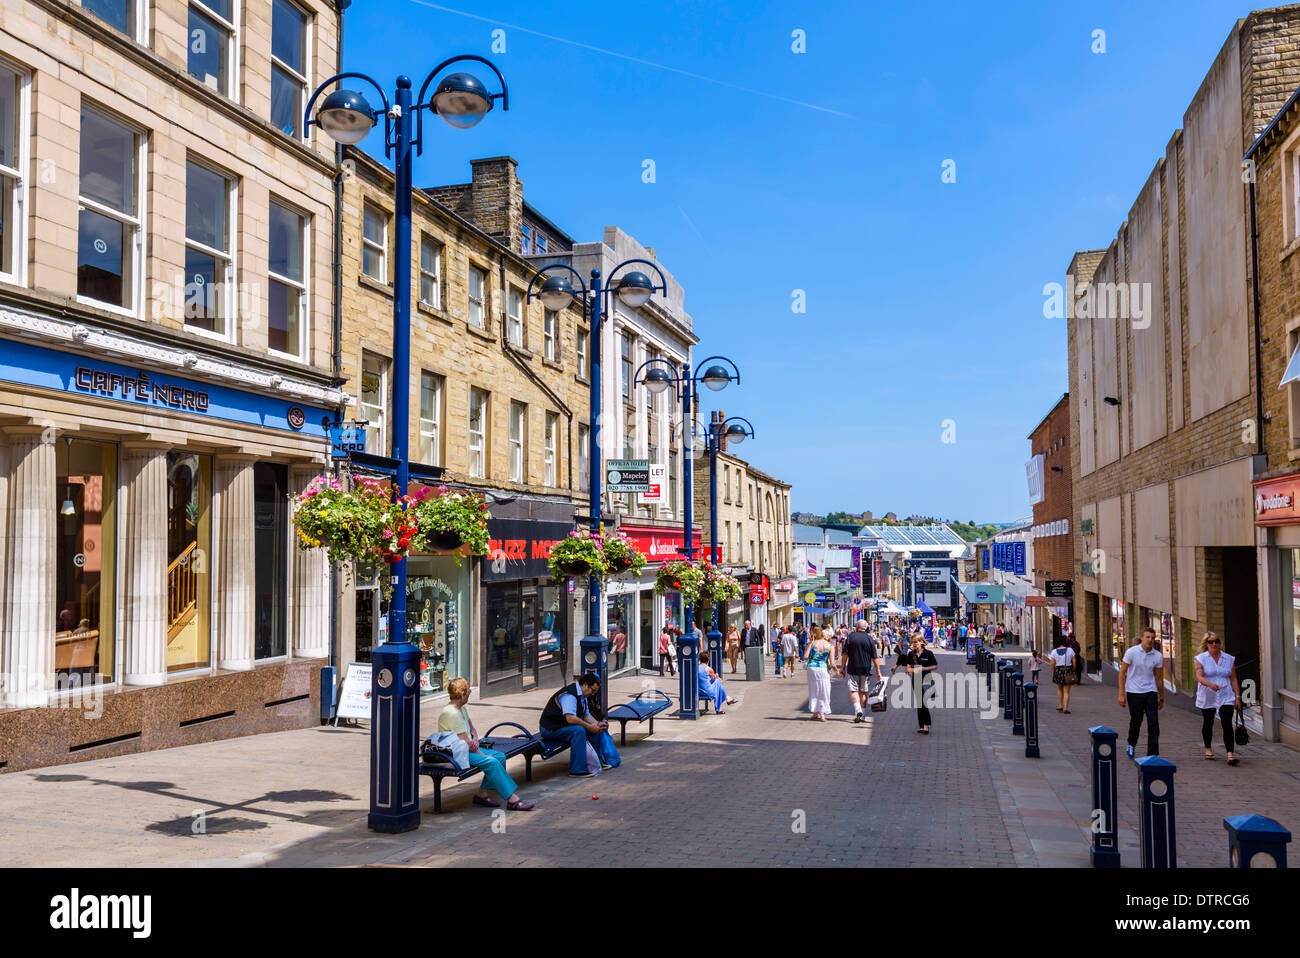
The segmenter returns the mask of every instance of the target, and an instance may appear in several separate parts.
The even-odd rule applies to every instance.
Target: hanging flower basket
[[[470,555],[486,555],[488,548],[488,532],[487,521],[491,516],[486,507],[486,498],[481,494],[462,491],[450,491],[446,485],[435,488],[425,486],[412,496],[409,511],[414,517],[417,533],[411,550],[417,552],[458,552],[464,548]]]
[[[720,569],[706,561],[701,564],[703,583],[701,588],[700,601],[712,604],[717,604],[732,601],[740,596],[742,590],[738,581],[727,571]]]
[[[639,575],[646,564],[646,558],[633,544],[630,538],[621,533],[611,533],[600,537],[602,557],[605,563],[607,573],[616,576],[630,573],[634,576]]]
[[[459,533],[452,531],[437,531],[427,535],[426,541],[431,551],[452,552],[459,550],[463,544],[463,540]]]
[[[602,553],[600,538],[585,530],[578,528],[552,546],[548,561],[550,576],[554,579],[565,579],[594,574],[600,576],[605,574],[606,568]]]
[[[655,590],[657,594],[663,595],[670,591],[675,591],[680,593],[684,602],[694,605],[698,602],[704,581],[704,577],[701,567],[688,561],[679,559],[663,563],[656,574]]]

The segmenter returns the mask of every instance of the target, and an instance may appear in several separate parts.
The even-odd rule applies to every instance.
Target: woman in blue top
[[[820,626],[814,626],[812,630],[812,641],[808,649],[807,670],[809,689],[809,708],[812,720],[826,721],[825,713],[829,712],[831,708],[830,698],[831,694],[830,673],[827,668],[839,671],[839,661],[833,645],[824,635]]]
[[[1197,687],[1196,704],[1203,717],[1202,731],[1206,760],[1213,760],[1212,742],[1215,713],[1219,715],[1229,766],[1236,766],[1239,762],[1234,753],[1233,719],[1234,709],[1241,709],[1240,687],[1235,671],[1235,657],[1222,651],[1222,643],[1215,633],[1207,631],[1200,645],[1200,653],[1194,658]]]

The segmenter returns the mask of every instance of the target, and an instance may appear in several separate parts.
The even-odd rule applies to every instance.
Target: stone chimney
[[[472,182],[467,185],[436,187],[427,190],[433,197],[486,233],[517,251],[521,249],[523,216],[522,184],[516,174],[517,161],[508,155],[471,160]]]
[[[719,424],[725,421],[725,411],[721,410],[716,410],[711,415],[711,422],[714,424]],[[728,451],[728,441],[724,433],[719,444],[719,451],[724,453]]]

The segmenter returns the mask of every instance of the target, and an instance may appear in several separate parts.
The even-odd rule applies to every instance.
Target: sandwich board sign
[[[335,716],[335,726],[339,718],[345,718],[369,720],[371,716],[372,664],[354,662],[349,664],[343,680]]]

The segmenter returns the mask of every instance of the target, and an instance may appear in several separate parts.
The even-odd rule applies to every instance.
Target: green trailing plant
[[[634,577],[640,574],[646,563],[646,558],[635,546],[630,538],[621,533],[612,533],[599,536],[602,558],[608,575],[630,575]]]
[[[606,571],[602,548],[601,537],[585,529],[576,529],[552,546],[548,561],[548,567],[551,577],[557,580],[592,574],[603,577]]]

